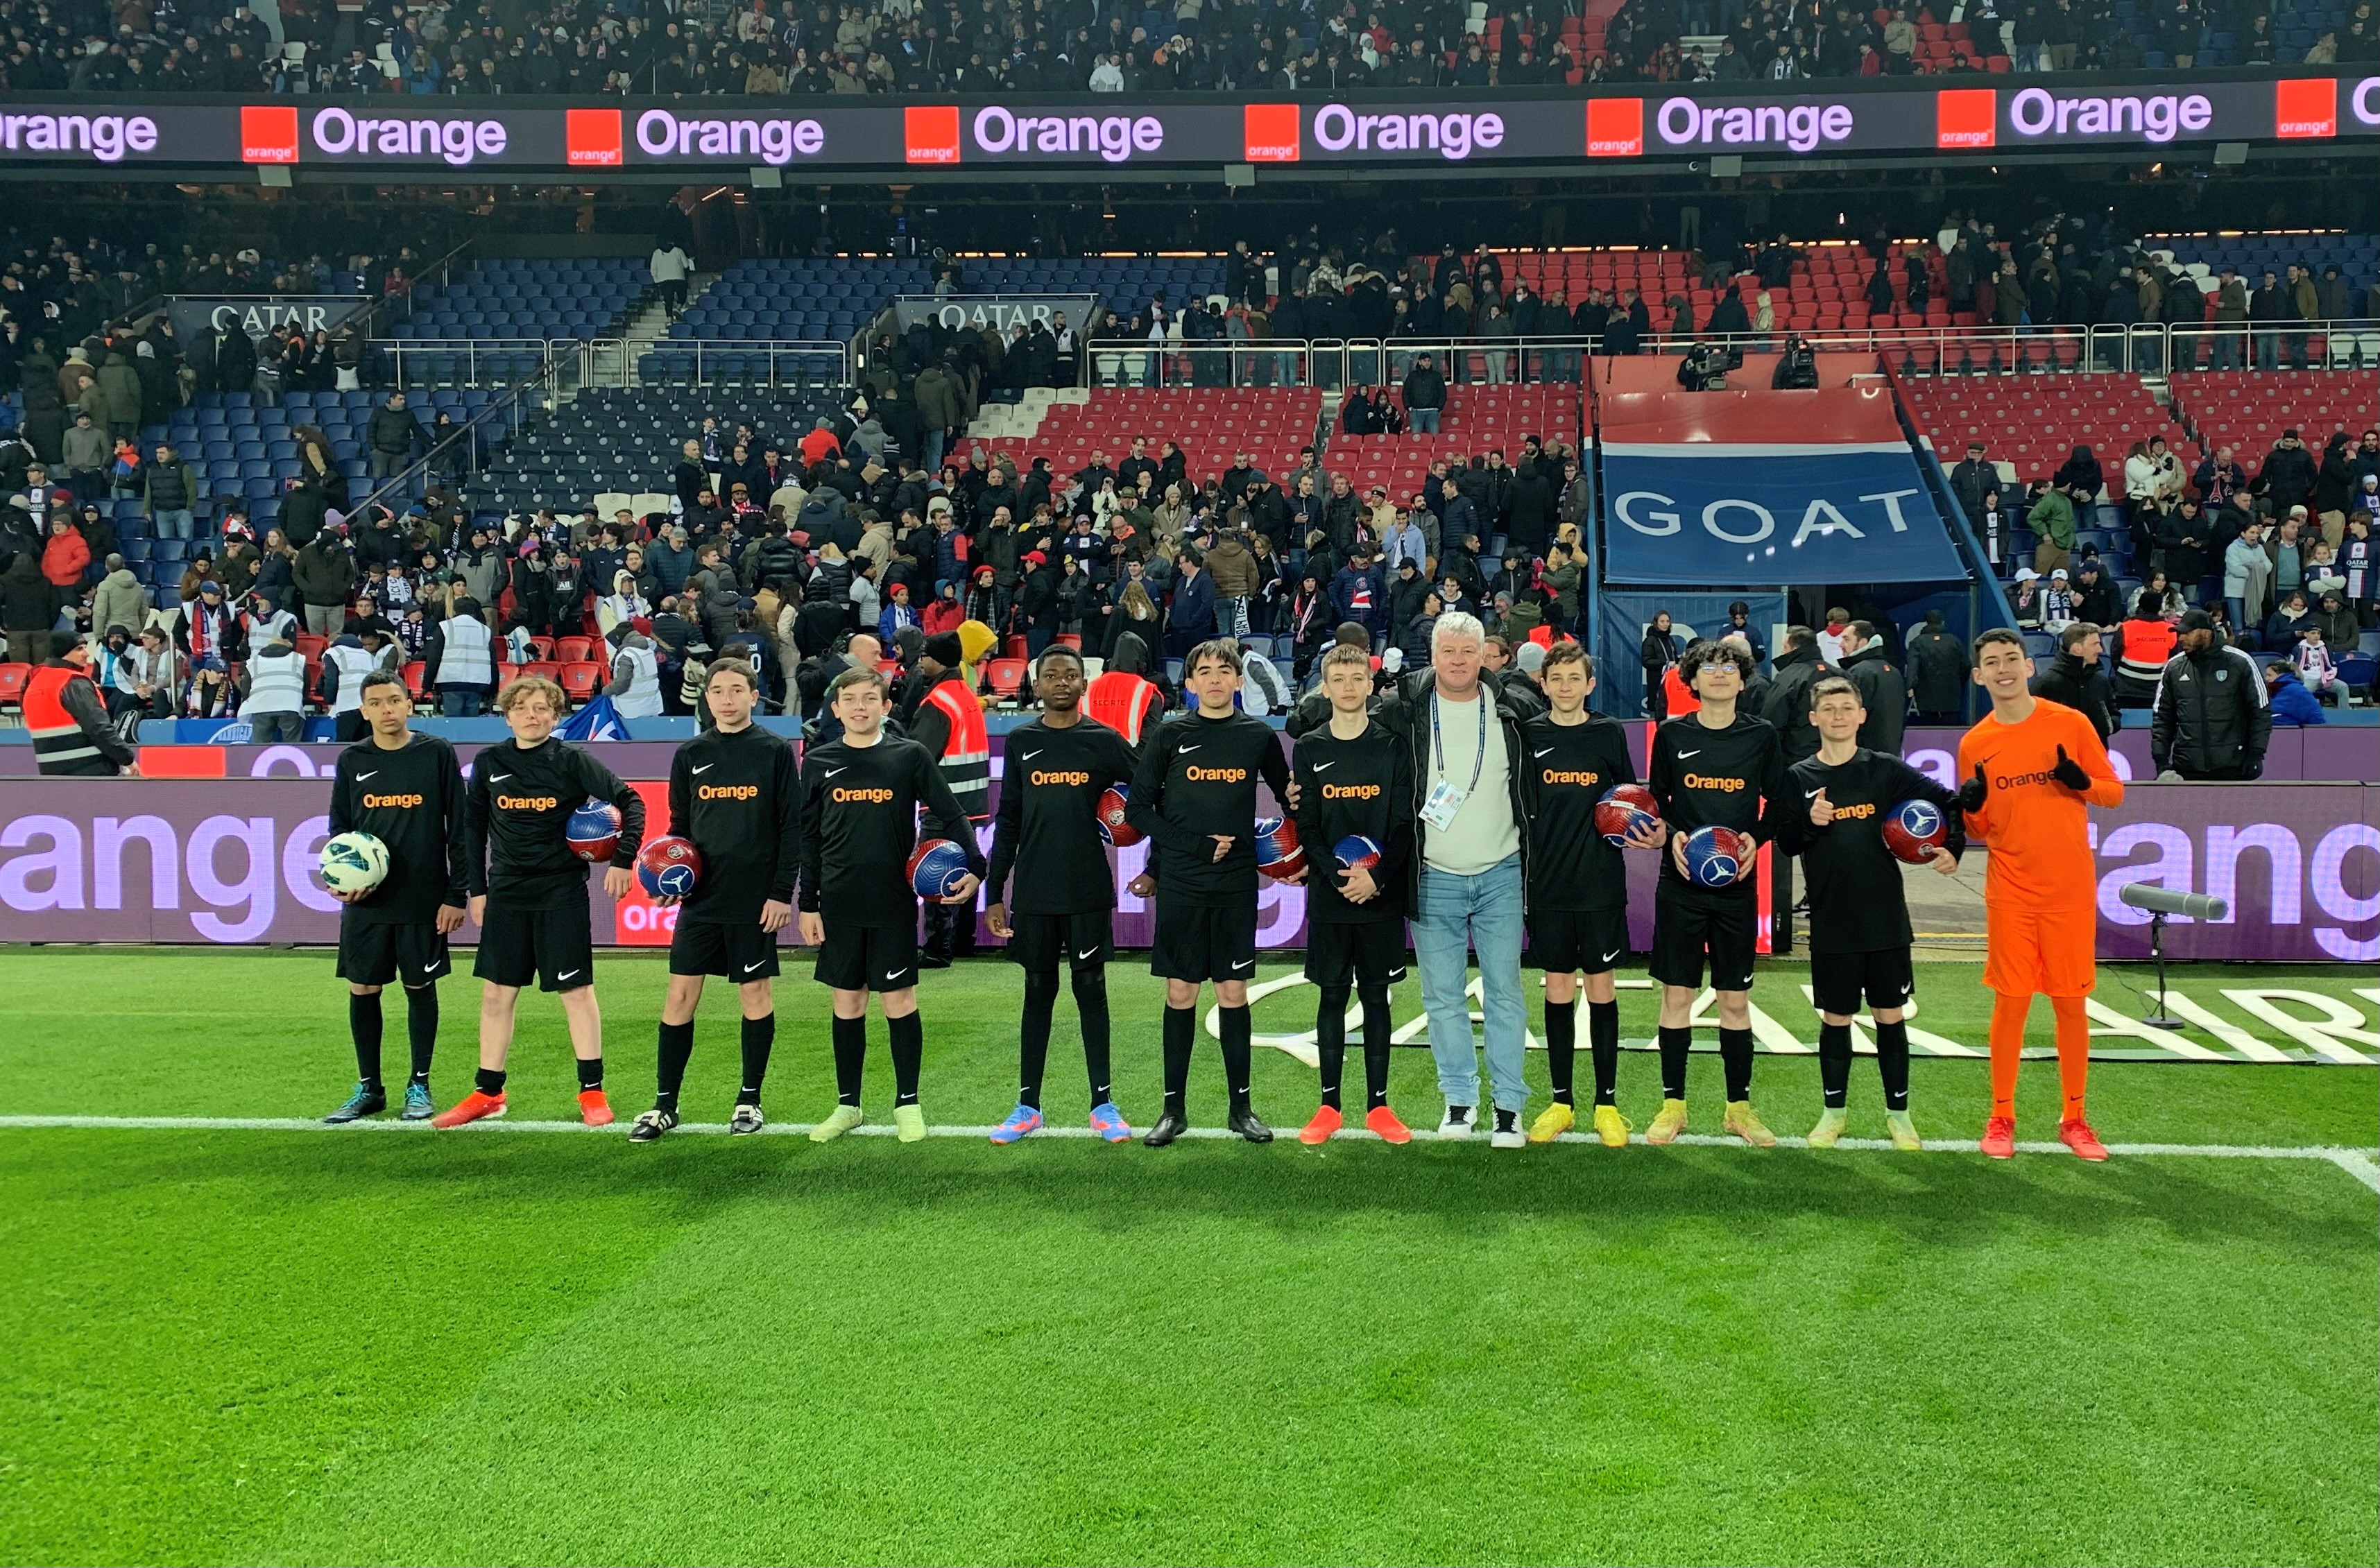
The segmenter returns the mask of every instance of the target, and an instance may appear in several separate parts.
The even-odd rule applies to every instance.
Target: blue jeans
[[[193,511],[188,508],[175,509],[154,509],[152,519],[156,537],[190,540],[194,536],[194,523]]]
[[[1411,926],[1441,1092],[1449,1104],[1479,1105],[1477,1060],[1465,988],[1469,949],[1476,947],[1482,979],[1486,1044],[1494,1106],[1519,1114],[1529,1096],[1524,1079],[1524,1013],[1520,966],[1524,937],[1524,887],[1517,854],[1474,876],[1452,875],[1424,865],[1420,873],[1420,905]]]
[[[1439,432],[1440,409],[1436,408],[1412,409],[1407,410],[1409,430],[1417,434],[1436,434]]]
[[[480,717],[484,710],[485,693],[476,688],[441,688],[438,693],[443,716],[450,718]]]

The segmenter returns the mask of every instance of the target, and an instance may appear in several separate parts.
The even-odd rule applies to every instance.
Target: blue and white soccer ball
[[[357,831],[335,835],[324,844],[320,853],[320,872],[325,887],[334,893],[350,895],[364,894],[376,888],[385,880],[389,868],[389,855],[384,842],[372,834]]]
[[[608,802],[590,797],[570,814],[565,827],[565,838],[572,853],[584,862],[600,864],[610,862],[616,850],[623,824],[621,812]]]
[[[919,842],[909,862],[909,875],[914,889],[921,899],[941,899],[954,896],[969,870],[965,850],[958,844],[949,839],[932,838]]]
[[[1695,886],[1715,889],[1732,887],[1751,873],[1756,858],[1756,847],[1752,839],[1736,829],[1711,825],[1695,830],[1687,838],[1683,852],[1688,877]]]

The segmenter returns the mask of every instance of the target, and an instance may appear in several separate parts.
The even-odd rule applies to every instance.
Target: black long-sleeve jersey
[[[866,927],[897,927],[915,923],[918,903],[907,874],[907,862],[918,840],[917,817],[922,806],[935,835],[963,846],[970,868],[980,876],[986,869],[967,817],[952,794],[934,756],[914,742],[884,733],[872,746],[854,747],[847,738],[807,748],[799,775],[802,799],[799,907],[804,912],[830,911],[837,923]]]
[[[716,924],[758,924],[765,901],[792,903],[800,862],[800,780],[791,743],[755,724],[732,733],[710,730],[680,746],[673,758],[669,788],[669,832],[693,840],[702,858],[702,874],[680,911],[680,920]]]
[[[1523,772],[1532,849],[1526,899],[1528,908],[1550,911],[1587,911],[1625,907],[1626,897],[1625,852],[1608,844],[1596,826],[1595,809],[1604,793],[1617,785],[1637,782],[1622,724],[1590,711],[1580,725],[1557,724],[1550,714],[1531,718],[1523,729],[1529,755]]]
[[[1308,858],[1307,918],[1314,923],[1354,923],[1402,918],[1406,870],[1415,844],[1410,754],[1380,723],[1373,722],[1353,741],[1336,738],[1328,726],[1305,734],[1296,743],[1293,772],[1301,798],[1295,822]],[[1369,903],[1352,903],[1342,895],[1334,847],[1350,834],[1366,836],[1381,847],[1381,861],[1370,872],[1378,893]]]
[[[568,908],[586,899],[588,865],[570,851],[565,836],[568,816],[589,797],[608,802],[619,809],[623,825],[612,865],[632,868],[645,831],[645,811],[641,796],[586,752],[552,737],[528,750],[510,738],[479,752],[470,768],[466,825],[465,861],[469,889],[509,910]]]
[[[445,739],[416,732],[399,750],[382,749],[369,737],[343,750],[336,763],[327,825],[334,835],[358,830],[380,838],[389,852],[389,874],[373,892],[347,906],[347,917],[365,923],[428,923],[442,905],[465,906],[466,790],[456,754]]]
[[[1905,897],[1903,864],[1884,846],[1883,823],[1900,803],[1913,798],[1930,801],[1942,811],[1949,826],[1945,847],[1956,857],[1965,850],[1963,821],[1954,795],[1895,754],[1861,747],[1848,762],[1831,766],[1814,756],[1790,768],[1793,810],[1783,814],[1779,843],[1803,856],[1810,903],[1807,936],[1813,954],[1828,955],[1880,951],[1911,946],[1913,935]],[[1809,805],[1822,788],[1833,811],[1832,822],[1822,829],[1808,820]]]
[[[1009,732],[987,884],[990,899],[1000,900],[1013,873],[1023,867],[1007,904],[1015,914],[1075,914],[1114,907],[1114,883],[1096,819],[1097,800],[1111,786],[1130,781],[1138,763],[1135,754],[1118,730],[1084,718],[1074,725],[1055,729],[1038,719]]]
[[[1780,736],[1771,725],[1739,709],[1731,724],[1724,729],[1707,728],[1694,713],[1664,721],[1656,731],[1646,781],[1673,836],[1708,826],[1723,826],[1751,834],[1764,843],[1777,837],[1776,819],[1791,803],[1786,799],[1790,786]],[[1677,872],[1672,854],[1665,847],[1659,876],[1677,888],[1723,897],[1752,897],[1756,884],[1750,877],[1724,890],[1696,889]]]
[[[1255,898],[1258,883],[1254,841],[1259,781],[1285,802],[1289,773],[1278,735],[1261,720],[1238,711],[1216,719],[1193,712],[1170,718],[1146,745],[1130,792],[1126,820],[1158,845],[1160,896],[1193,906],[1231,906]],[[1227,835],[1234,840],[1221,862],[1213,859],[1213,835]]]

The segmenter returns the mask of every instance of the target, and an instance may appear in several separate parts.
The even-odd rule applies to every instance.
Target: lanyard
[[[1477,699],[1479,706],[1477,744],[1474,771],[1465,796],[1475,790],[1484,769],[1485,738],[1488,718],[1484,694]],[[1431,697],[1431,713],[1434,755],[1438,771],[1442,780],[1446,775],[1438,695],[1434,689]]]

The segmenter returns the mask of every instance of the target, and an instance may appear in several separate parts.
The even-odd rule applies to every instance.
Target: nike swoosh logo
[[[1235,961],[1231,966],[1233,970],[1253,969],[1253,959],[1243,961]]]
[[[907,971],[898,970],[893,971],[888,971],[882,978],[888,982],[896,980]]]
[[[434,973],[443,966],[444,960],[441,959],[432,960],[425,965],[422,972],[426,975]]]
[[[748,974],[756,971],[760,968],[765,966],[766,959],[744,966],[743,972]]]
[[[1620,955],[1619,949],[1603,955],[1603,961],[1608,962],[1614,961]]]
[[[1823,791],[1823,786],[1822,789],[1806,791],[1803,798],[1806,800],[1815,798]]]
[[[841,767],[833,769],[824,770],[822,777],[830,778],[847,769]]]
[[[508,781],[513,776],[509,775],[493,774],[490,775],[490,783],[498,783]]]
[[[1535,751],[1533,756],[1540,759],[1551,754],[1553,748],[1546,748],[1546,749]]]
[[[1096,955],[1099,949],[1095,947],[1088,950],[1078,952],[1075,956],[1078,961],[1087,960],[1091,957]]]
[[[556,975],[557,982],[570,979],[579,972],[577,969]]]
[[[1699,748],[1694,751],[1682,751],[1677,754],[1678,757],[1682,760],[1699,754],[1701,750]]]
[[[1021,761],[1029,761],[1039,754],[1038,751],[1022,753],[1020,757]]]
[[[692,774],[699,775],[716,765],[701,765],[694,766],[691,770]]]
[[[1178,754],[1186,754],[1202,748],[1196,745],[1184,745],[1178,748]]]
[[[1316,772],[1323,771],[1335,765],[1335,760],[1330,762],[1319,762],[1315,764],[1312,770]]]
[[[361,772],[355,776],[357,781],[361,782],[376,776],[377,770],[368,772]]]

